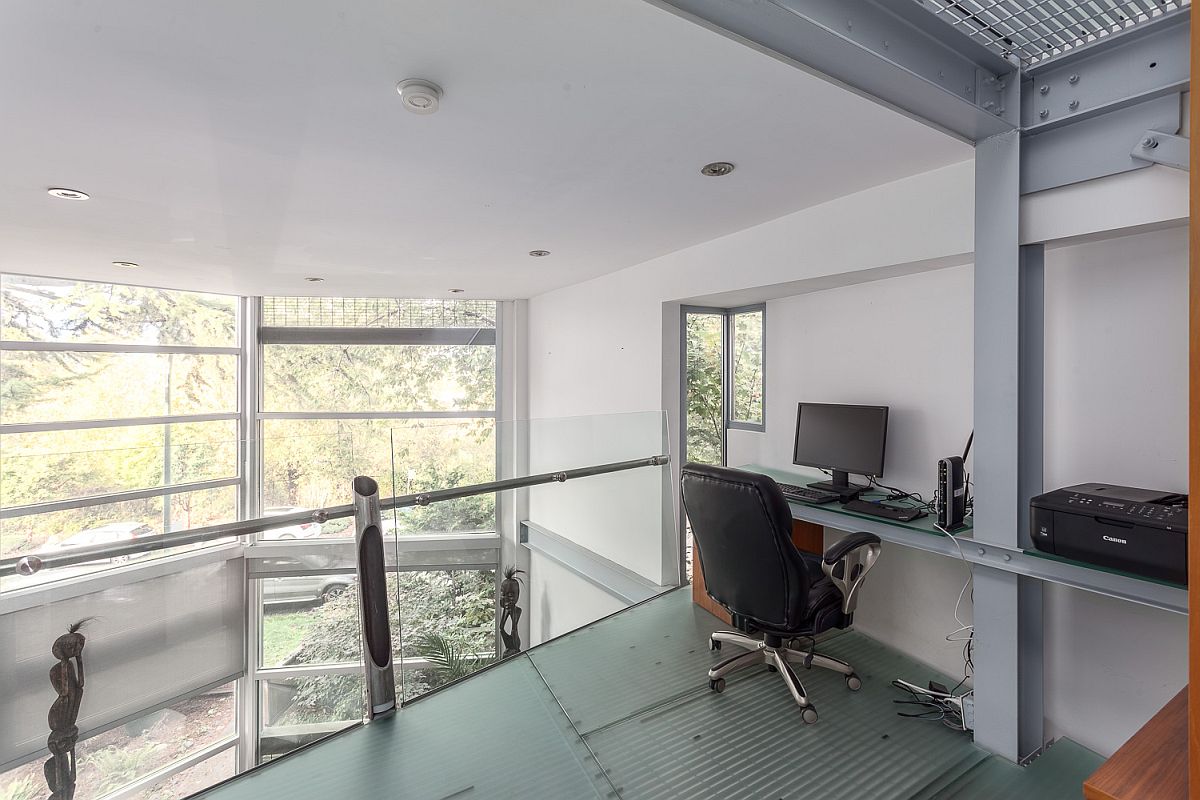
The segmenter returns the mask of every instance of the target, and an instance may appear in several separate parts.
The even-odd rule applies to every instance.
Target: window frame
[[[165,534],[170,517],[170,500],[173,496],[235,486],[235,495],[231,521],[239,520],[247,491],[244,453],[243,406],[242,402],[245,370],[248,354],[243,345],[243,334],[246,324],[246,303],[244,297],[220,292],[204,292],[189,290],[164,290],[137,284],[97,280],[74,280],[4,271],[0,276],[65,280],[78,284],[173,291],[183,294],[216,295],[234,300],[234,333],[231,345],[170,345],[106,342],[0,340],[0,353],[13,352],[184,355],[225,355],[234,356],[237,406],[232,411],[184,414],[170,414],[116,418],[0,424],[0,434],[53,433],[81,430],[118,429],[162,425],[168,433],[171,425],[208,422],[233,421],[238,431],[236,462],[233,474],[220,477],[104,492],[82,497],[71,497],[0,508],[0,521],[17,518],[159,498],[164,502],[159,524]],[[164,464],[170,465],[170,433],[163,437]],[[60,581],[27,587],[15,587],[4,592],[33,591]],[[110,565],[78,577],[100,575],[113,569]]]
[[[767,323],[766,302],[757,304],[725,309],[724,354],[725,388],[723,401],[725,428],[729,430],[740,430],[758,432],[766,431]],[[760,351],[759,355],[761,380],[763,390],[760,402],[760,421],[738,420],[735,415],[736,379],[734,365],[735,326],[738,315],[761,313]]]
[[[501,427],[505,388],[502,351],[504,314],[502,301],[495,301],[494,328],[337,327],[263,326],[263,296],[249,298],[250,340],[254,355],[251,360],[254,373],[247,423],[254,439],[250,454],[254,465],[247,517],[261,516],[264,481],[264,425],[271,420],[335,420],[492,419],[495,426],[494,474],[498,477],[503,463]],[[340,345],[415,346],[474,345],[493,347],[494,394],[491,409],[419,411],[265,411],[265,346],[288,345]],[[362,661],[281,667],[262,665],[263,601],[263,579],[248,572],[247,602],[249,619],[246,647],[247,676],[241,696],[239,765],[242,770],[263,762],[262,739],[271,729],[262,724],[262,687],[267,681],[301,677],[361,674]],[[446,553],[486,549],[496,550],[496,563],[466,565],[441,563],[401,567],[389,564],[386,571],[492,570],[497,596],[504,558],[501,551],[502,503],[495,502],[492,533],[439,534],[435,543],[428,537],[396,537],[396,552],[427,550]],[[279,552],[295,557],[327,547],[353,549],[353,537],[289,542],[269,541],[259,539],[245,550],[249,560]],[[398,685],[404,672],[429,667],[423,659],[401,658],[396,662]],[[295,576],[321,574],[321,570],[289,572]],[[496,655],[500,653],[497,612]],[[340,724],[330,723],[332,733]]]

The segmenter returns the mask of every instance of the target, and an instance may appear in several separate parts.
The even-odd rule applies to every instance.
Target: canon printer
[[[1031,500],[1031,537],[1037,549],[1055,555],[1181,584],[1187,583],[1187,495],[1096,483],[1066,487],[1037,496]]]

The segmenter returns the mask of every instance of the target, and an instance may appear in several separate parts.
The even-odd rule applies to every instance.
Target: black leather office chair
[[[806,722],[816,722],[817,713],[791,664],[822,667],[844,674],[849,689],[861,689],[861,681],[849,664],[828,656],[792,647],[793,641],[851,625],[859,589],[881,550],[880,538],[870,533],[851,533],[827,549],[822,557],[797,551],[791,540],[792,518],[789,507],[777,484],[767,475],[688,462],[682,469],[682,497],[709,596],[729,610],[739,631],[719,631],[712,634],[709,647],[718,651],[723,643],[732,643],[748,651],[721,661],[709,670],[710,689],[723,692],[727,674],[760,663],[782,675]]]

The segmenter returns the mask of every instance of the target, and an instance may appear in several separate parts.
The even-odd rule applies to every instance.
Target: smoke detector
[[[397,83],[397,90],[407,111],[417,114],[426,115],[435,113],[439,107],[442,90],[438,85],[430,81],[422,79],[407,79]]]

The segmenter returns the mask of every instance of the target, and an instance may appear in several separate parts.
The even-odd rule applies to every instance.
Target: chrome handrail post
[[[356,569],[362,628],[362,645],[367,695],[367,720],[394,712],[396,706],[396,692],[393,666],[380,505],[377,481],[365,476],[358,476],[353,480],[355,520]]]

